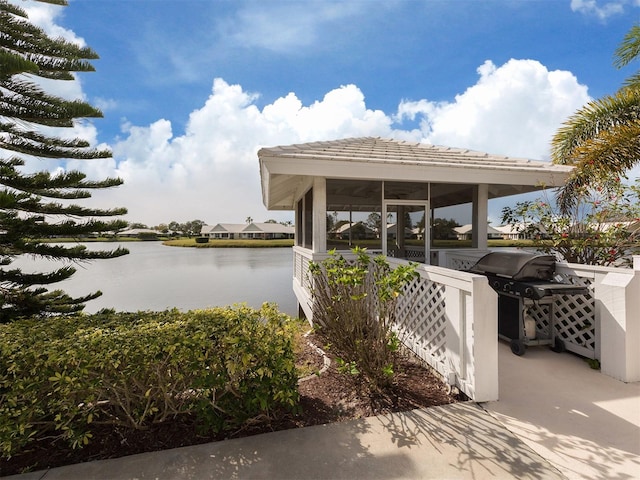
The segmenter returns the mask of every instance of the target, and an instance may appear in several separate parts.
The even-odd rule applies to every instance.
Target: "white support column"
[[[640,324],[640,262],[640,256],[634,256],[634,265],[633,274],[612,272],[608,273],[599,285],[596,285],[595,297],[600,304],[600,310],[601,371],[605,374],[625,382],[635,382],[640,381]]]
[[[326,252],[327,248],[326,219],[327,209],[327,200],[326,179],[323,177],[315,177],[313,183],[313,227],[312,252],[317,253]]]
[[[497,293],[490,287],[486,278],[474,278],[473,283],[472,295],[468,295],[466,299],[466,307],[467,327],[465,333],[465,340],[466,348],[469,353],[467,358],[473,358],[473,364],[466,367],[473,376],[474,392],[474,401],[481,402],[498,400],[499,394],[498,353],[498,306]]]
[[[445,285],[445,305],[447,321],[445,327],[445,334],[447,363],[446,368],[448,368],[446,381],[451,385],[455,385],[468,380],[467,363],[468,359],[466,354],[465,335],[466,322],[464,297],[469,295],[459,289],[450,285]]]
[[[447,367],[445,382],[459,385],[476,402],[496,401],[499,395],[498,362],[497,293],[488,285],[487,279],[478,277],[473,280],[472,292],[467,292],[450,285],[445,287],[447,324],[445,328]]]
[[[474,188],[473,197],[472,230],[472,247],[478,249],[485,250],[489,247],[487,242],[488,234],[488,184],[480,184]]]

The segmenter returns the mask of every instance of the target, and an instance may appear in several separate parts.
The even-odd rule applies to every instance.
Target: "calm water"
[[[104,295],[88,303],[85,312],[93,313],[105,307],[123,311],[152,310],[162,310],[175,307],[184,310],[245,303],[257,309],[264,302],[276,302],[280,310],[291,315],[297,314],[297,304],[292,288],[292,250],[288,248],[185,248],[164,246],[159,242],[128,242],[121,245],[130,250],[130,254],[116,259],[98,260],[76,266],[77,271],[70,279],[53,285],[52,288],[59,288],[73,296],[82,296],[100,289]],[[18,259],[12,265],[28,271],[48,271],[63,264],[46,260]],[[89,243],[86,248],[111,250],[117,247],[118,243]]]

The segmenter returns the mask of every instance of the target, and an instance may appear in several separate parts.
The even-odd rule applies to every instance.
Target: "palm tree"
[[[626,80],[622,87],[614,94],[590,102],[568,119],[553,138],[551,155],[554,163],[576,165],[575,171],[558,193],[557,198],[560,209],[565,212],[575,206],[577,197],[581,191],[596,184],[604,188],[619,181],[626,172],[640,161],[640,70]],[[614,54],[614,66],[618,68],[624,67],[640,56],[640,24],[631,28]]]

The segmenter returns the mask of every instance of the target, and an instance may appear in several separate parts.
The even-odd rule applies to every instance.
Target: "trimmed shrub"
[[[382,390],[390,386],[394,375],[395,359],[401,342],[392,330],[396,320],[397,299],[402,293],[406,285],[417,278],[416,264],[402,265],[392,269],[384,256],[380,255],[372,259],[363,248],[356,247],[352,250],[355,260],[348,260],[334,250],[330,252],[330,257],[319,263],[311,263],[309,269],[313,283],[313,318],[319,331],[326,335],[331,347],[338,356],[338,364],[344,372],[362,376],[372,391]]]
[[[186,414],[194,415],[202,431],[220,432],[237,428],[254,418],[268,416],[278,411],[290,411],[297,407],[298,395],[293,340],[289,317],[278,312],[275,306],[266,304],[259,310],[240,306],[182,313],[174,309],[162,312],[114,313],[67,317],[45,322],[38,320],[23,320],[0,326],[0,448],[3,456],[9,457],[35,439],[51,436],[66,440],[75,448],[91,441],[93,424],[110,424],[139,429]]]
[[[195,240],[196,243],[201,244],[208,243],[209,241],[209,237],[196,237]]]

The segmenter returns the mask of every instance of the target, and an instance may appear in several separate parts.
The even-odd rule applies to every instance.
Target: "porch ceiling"
[[[506,157],[468,150],[370,137],[364,137],[267,148],[258,151],[262,184],[263,202],[268,209],[275,210],[279,209],[292,210],[301,194],[301,186],[308,184],[310,178],[317,177],[337,179],[420,182],[429,182],[433,183],[431,201],[434,208],[465,203],[460,199],[469,198],[468,192],[474,185],[489,184],[489,199],[534,191],[562,185],[574,167],[556,165],[546,162]]]

